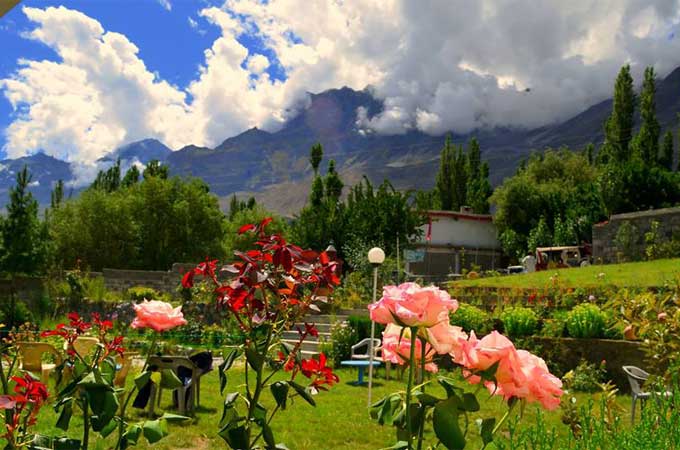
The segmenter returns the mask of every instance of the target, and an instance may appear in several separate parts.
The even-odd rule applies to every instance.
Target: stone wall
[[[184,271],[181,271],[173,265],[173,269],[169,271],[122,270],[118,269],[103,269],[103,275],[106,288],[113,291],[124,292],[132,287],[141,286],[152,288],[160,292],[174,294],[181,280],[181,277]]]
[[[659,221],[659,231],[665,239],[670,240],[674,235],[680,235],[680,207],[669,208],[614,215],[606,222],[593,225],[593,263],[617,263],[623,250],[616,247],[615,240],[620,226],[627,222],[635,226],[638,237],[631,247],[632,253],[644,256],[645,247],[644,234],[650,230],[652,221]]]

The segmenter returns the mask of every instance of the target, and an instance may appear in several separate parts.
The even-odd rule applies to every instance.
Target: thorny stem
[[[421,356],[420,379],[422,387],[422,391],[425,392],[425,385],[424,381],[425,377],[426,351],[426,345],[425,340],[421,338]],[[422,449],[423,436],[424,432],[425,419],[424,410],[421,418],[419,428],[417,449],[420,450]]]
[[[411,430],[412,430],[412,421],[410,404],[413,384],[415,360],[415,350],[417,337],[416,334],[416,330],[411,329],[411,342],[409,364],[409,372],[406,396],[406,408],[407,430],[407,449],[412,450],[412,442],[413,438]]]

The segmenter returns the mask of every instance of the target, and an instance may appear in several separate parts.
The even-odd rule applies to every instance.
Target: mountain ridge
[[[311,174],[308,158],[310,146],[319,141],[324,147],[324,167],[333,158],[347,186],[360,181],[364,175],[376,183],[388,178],[397,189],[423,189],[432,187],[439,161],[439,154],[444,141],[443,135],[435,136],[412,130],[400,135],[380,135],[376,133],[361,133],[356,124],[357,108],[364,107],[370,117],[382,111],[382,102],[374,98],[369,88],[359,91],[344,87],[310,95],[306,107],[277,131],[270,132],[254,127],[223,141],[213,148],[190,145],[174,151],[156,139],[145,139],[122,146],[100,159],[97,164],[105,166],[120,158],[124,169],[133,163],[147,164],[150,159],[158,159],[169,165],[172,175],[202,177],[221,199],[234,194],[243,196],[253,195],[269,208],[288,215],[300,208],[306,200]],[[505,128],[483,129],[465,134],[452,134],[453,143],[464,143],[474,136],[479,140],[483,159],[489,162],[492,185],[497,185],[506,177],[512,175],[520,161],[534,151],[567,146],[576,152],[590,142],[600,144],[603,139],[603,124],[611,110],[612,99],[606,99],[559,123],[532,129]],[[657,115],[663,130],[673,127],[680,107],[680,66],[657,83]],[[49,203],[49,186],[58,180],[47,169],[39,154],[0,162],[0,199],[5,200],[10,183],[7,167],[12,166],[14,171],[23,161],[33,172],[44,171],[35,175],[43,188],[34,190],[40,203]],[[60,176],[68,176],[63,166],[68,164],[53,158],[58,164]]]

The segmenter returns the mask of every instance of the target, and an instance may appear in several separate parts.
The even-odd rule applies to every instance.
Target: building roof
[[[487,222],[493,222],[493,216],[489,214],[477,214],[469,212],[458,212],[450,211],[434,210],[430,210],[425,213],[431,218],[440,217],[444,217],[451,218],[455,220],[465,220]]]

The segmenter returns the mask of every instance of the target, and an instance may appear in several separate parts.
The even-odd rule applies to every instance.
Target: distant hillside
[[[355,184],[365,175],[377,184],[387,177],[398,189],[432,187],[444,138],[413,131],[406,134],[390,136],[360,133],[355,124],[357,107],[365,107],[370,117],[382,111],[382,104],[372,96],[369,90],[355,91],[345,87],[311,95],[308,107],[274,134],[254,128],[226,140],[213,149],[190,145],[173,152],[160,142],[152,139],[135,142],[115,150],[98,162],[104,167],[120,157],[124,168],[135,162],[143,164],[154,158],[168,163],[173,174],[202,177],[217,195],[225,197],[235,193],[242,195],[254,195],[268,207],[284,214],[292,214],[304,204],[311,175],[308,159],[309,149],[316,141],[324,145],[324,165],[334,158],[346,184]],[[530,130],[499,128],[452,136],[454,143],[464,143],[473,135],[479,139],[483,158],[490,163],[491,181],[495,185],[514,172],[518,163],[533,151],[565,145],[580,151],[588,142],[601,143],[603,139],[603,124],[611,110],[611,100],[606,100],[561,123]],[[46,156],[36,156],[0,162],[0,199],[4,199],[7,189],[13,182],[11,171],[16,171],[17,164],[28,163],[40,185],[33,188],[41,203],[49,202],[49,187],[59,178],[69,179],[71,175],[67,163],[44,164]],[[680,67],[657,84],[657,114],[663,129],[674,127],[680,107]]]

